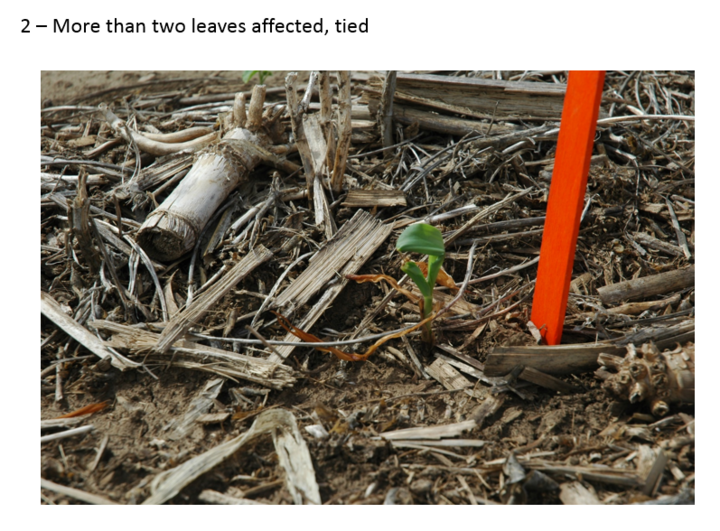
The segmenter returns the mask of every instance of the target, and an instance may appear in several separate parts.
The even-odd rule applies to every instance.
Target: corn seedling
[[[422,340],[432,344],[434,340],[431,323],[434,318],[433,289],[436,282],[453,289],[457,289],[452,279],[441,269],[445,254],[444,244],[441,232],[429,224],[416,224],[408,227],[399,237],[396,246],[401,252],[415,252],[429,255],[427,263],[416,263],[408,260],[401,269],[415,282],[422,296],[418,297],[410,291],[402,288],[394,278],[383,274],[354,275],[349,273],[346,277],[359,283],[386,281],[395,289],[419,305],[421,316],[420,322],[414,326],[381,338],[363,354],[347,353],[333,347],[315,347],[319,350],[332,353],[340,359],[348,361],[364,361],[381,345],[391,339],[401,337],[422,326]],[[273,311],[280,325],[293,335],[309,343],[322,342],[317,337],[292,325],[286,317]]]
[[[414,281],[422,295],[422,299],[419,302],[421,316],[423,320],[429,317],[433,310],[433,290],[445,256],[444,244],[441,232],[436,228],[428,224],[418,223],[407,227],[398,239],[396,246],[400,252],[413,252],[429,255],[425,273],[418,264],[409,260],[402,266],[402,270]],[[430,321],[422,328],[422,341],[433,344],[434,339]]]
[[[264,84],[265,79],[273,73],[272,71],[244,71],[242,77],[244,83],[248,83],[256,74],[259,79],[259,84]]]

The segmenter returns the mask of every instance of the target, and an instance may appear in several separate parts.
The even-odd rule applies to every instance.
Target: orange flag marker
[[[592,151],[605,75],[605,71],[570,71],[561,119],[561,123],[549,195],[531,317],[532,322],[538,327],[547,344],[558,345],[561,339],[575,254],[581,214],[583,206]]]

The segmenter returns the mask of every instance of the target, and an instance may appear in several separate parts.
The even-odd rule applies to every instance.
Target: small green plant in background
[[[421,309],[422,320],[428,318],[433,310],[433,290],[445,256],[444,244],[441,232],[436,228],[428,224],[418,223],[407,227],[399,237],[396,246],[400,252],[414,252],[428,255],[427,276],[423,273],[418,264],[412,261],[407,261],[401,268],[415,283],[422,294]],[[433,343],[434,339],[430,321],[424,325],[422,332],[422,340],[429,343]]]
[[[266,78],[274,73],[271,71],[244,71],[242,77],[243,83],[247,83],[257,74],[259,79],[259,84],[263,84]]]

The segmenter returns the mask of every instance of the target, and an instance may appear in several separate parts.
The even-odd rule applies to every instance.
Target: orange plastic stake
[[[538,327],[547,344],[556,345],[560,343],[565,315],[581,215],[587,183],[588,174],[605,75],[605,71],[570,71],[561,119],[561,123],[549,196],[531,317],[532,322]]]

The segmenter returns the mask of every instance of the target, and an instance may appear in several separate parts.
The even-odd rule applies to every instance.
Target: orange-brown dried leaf
[[[79,417],[80,416],[86,415],[100,411],[105,408],[109,403],[109,399],[103,402],[91,404],[61,416],[55,418],[59,419]]]
[[[417,302],[418,297],[411,292],[400,287],[397,281],[392,277],[382,274],[377,274],[357,275],[349,274],[345,277],[358,283],[369,282],[373,282],[377,283],[381,280],[385,280],[395,289],[406,296],[414,302]],[[436,280],[436,284],[455,290],[459,289],[450,275],[441,267]],[[427,276],[427,262],[416,263],[424,276]]]
[[[455,290],[459,289],[450,275],[447,274],[445,270],[441,267],[436,280],[436,283],[447,288]],[[423,262],[417,263],[416,264],[419,268],[425,277],[427,277],[427,272],[428,266],[427,262]]]
[[[232,417],[232,420],[242,420],[259,413],[264,409],[262,405],[258,408],[250,411],[245,411],[241,410],[236,412]]]
[[[377,426],[376,430],[379,434],[393,429],[399,425],[399,420],[396,416],[392,419],[381,423]]]
[[[392,339],[399,338],[417,329],[433,320],[437,314],[433,314],[422,320],[411,328],[397,332],[381,338],[367,350],[364,354],[346,353],[334,347],[313,347],[318,350],[332,353],[342,360],[349,361],[364,361],[371,355],[383,344]],[[280,324],[285,330],[306,342],[323,342],[322,340],[292,325],[287,318],[275,311],[270,311],[277,317]]]
[[[408,290],[402,288],[394,278],[390,276],[382,274],[373,274],[359,275],[349,274],[345,277],[358,283],[371,282],[376,283],[384,280],[396,290],[405,296],[413,302],[417,304],[419,297]]]
[[[339,418],[337,412],[333,409],[320,402],[317,402],[314,407],[314,411],[318,418],[324,423],[330,424],[334,424]]]
[[[324,342],[315,336],[300,329],[292,325],[287,318],[275,311],[271,311],[278,319],[279,324],[287,331],[305,342]],[[331,353],[335,355],[339,358],[346,361],[358,361],[355,354],[348,354],[333,347],[318,347],[315,349],[322,351]]]
[[[338,419],[330,430],[329,434],[335,433],[341,435],[343,435],[351,430],[348,423],[345,419]]]

